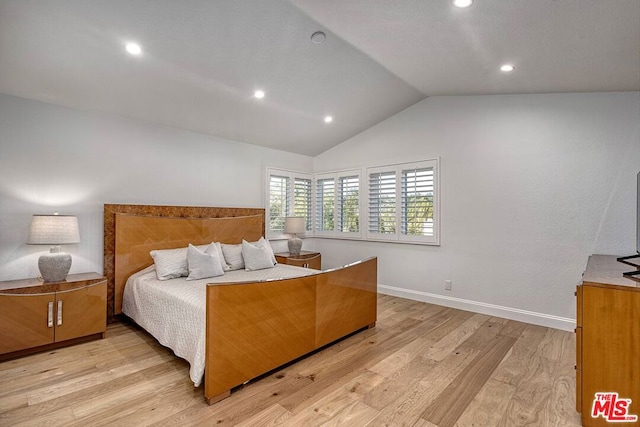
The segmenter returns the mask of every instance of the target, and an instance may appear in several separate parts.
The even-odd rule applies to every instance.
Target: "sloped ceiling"
[[[91,111],[99,111],[311,156],[317,155],[430,95],[456,95],[640,90],[640,0],[476,0],[468,9],[456,9],[449,0],[221,0],[0,0],[0,93]],[[127,55],[123,45],[132,40],[142,45],[142,56]],[[323,44],[312,43],[311,36],[316,30],[327,33]],[[503,63],[515,64],[516,70],[507,74],[498,69]],[[267,95],[261,100],[252,97],[255,89],[263,89]],[[330,125],[323,122],[326,115],[335,117]]]

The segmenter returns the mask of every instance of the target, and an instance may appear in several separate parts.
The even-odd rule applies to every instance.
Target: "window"
[[[269,222],[268,227],[269,231],[278,232],[282,233],[284,229],[284,219],[290,210],[290,200],[288,196],[288,191],[290,178],[286,176],[269,175]]]
[[[360,237],[360,170],[325,174],[317,174],[315,182],[315,234],[321,236]]]
[[[311,231],[312,227],[312,207],[311,203],[312,195],[312,189],[311,191],[312,182],[311,178],[294,177],[294,195],[293,216],[303,217],[306,219],[305,224],[305,230]]]
[[[335,182],[334,178],[316,179],[316,213],[315,230],[320,232],[325,231],[333,231],[335,223],[334,221],[335,201],[334,197],[335,193]]]
[[[369,174],[369,234],[394,235],[396,231],[396,171],[380,171],[372,170]]]
[[[375,240],[384,240],[433,244],[439,244],[438,209],[438,159],[420,162],[401,164],[367,169],[369,193],[368,198],[368,219],[367,238]]]
[[[268,205],[266,209],[267,221],[267,233],[270,238],[282,236],[284,229],[284,220],[286,216],[301,216],[305,218],[306,230],[310,231],[312,226],[312,180],[310,175],[306,174],[270,168],[267,168],[267,195]]]
[[[340,177],[338,181],[338,185],[337,216],[339,221],[337,225],[337,231],[345,233],[359,233],[359,206],[360,202],[359,193],[360,180],[358,175],[354,176]]]
[[[401,232],[403,235],[424,236],[434,236],[433,209],[434,185],[433,174],[433,168],[417,168],[402,171],[401,196]]]
[[[394,242],[440,245],[439,226],[439,159],[369,168],[365,171],[360,169],[311,175],[267,167],[267,233],[269,238],[282,238],[285,217],[293,215],[306,218],[306,231],[317,237],[347,238]]]

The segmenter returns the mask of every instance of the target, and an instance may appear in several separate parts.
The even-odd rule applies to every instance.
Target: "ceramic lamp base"
[[[70,254],[62,252],[51,252],[42,255],[38,261],[38,266],[42,277],[45,282],[58,282],[65,281],[72,263],[72,259]]]
[[[293,236],[295,237],[291,237],[288,241],[288,249],[290,254],[295,255],[299,255],[301,251],[302,244],[302,240],[300,238]]]

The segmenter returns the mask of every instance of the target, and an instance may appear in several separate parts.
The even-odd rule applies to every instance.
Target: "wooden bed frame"
[[[300,278],[268,281],[207,285],[206,342],[204,388],[206,401],[211,404],[230,396],[231,389],[360,329],[373,327],[376,321],[377,285],[377,258],[371,258],[339,268]],[[121,313],[123,291],[127,277],[154,262],[148,253],[152,249],[184,247],[189,243],[204,244],[214,241],[235,244],[243,240],[254,241],[264,235],[264,209],[205,208],[132,205],[105,205],[105,274],[109,281],[109,294],[113,299],[113,316]]]

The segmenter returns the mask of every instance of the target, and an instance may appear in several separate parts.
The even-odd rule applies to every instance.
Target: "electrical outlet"
[[[450,290],[448,291],[452,290],[452,281],[450,280],[445,280],[445,290]]]

